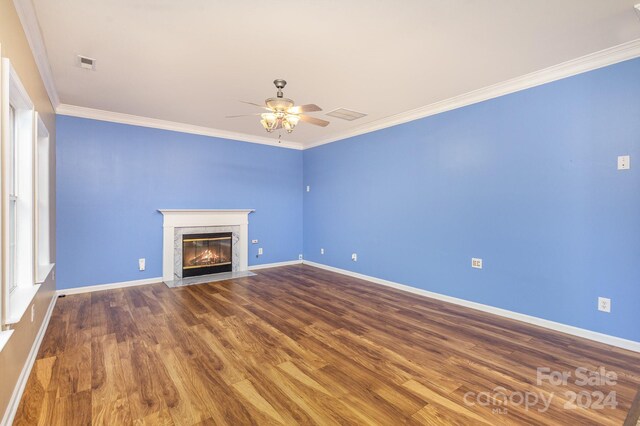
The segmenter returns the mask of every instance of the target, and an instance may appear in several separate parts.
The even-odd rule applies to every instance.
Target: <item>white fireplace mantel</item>
[[[239,226],[239,260],[238,271],[248,271],[248,216],[255,209],[235,209],[231,210],[211,209],[159,209],[158,211],[163,214],[163,281],[168,282],[175,280],[174,259],[174,242],[175,228],[190,227],[231,226]]]

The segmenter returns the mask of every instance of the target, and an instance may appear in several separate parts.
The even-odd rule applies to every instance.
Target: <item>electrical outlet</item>
[[[471,264],[472,268],[481,269],[482,269],[482,259],[478,258],[472,258]]]
[[[298,260],[303,260],[303,256],[304,255],[300,254],[299,253]]]
[[[251,242],[252,244],[256,244],[260,241],[257,239],[252,239]]]
[[[139,261],[139,269],[140,271],[144,271],[146,267],[146,259],[144,258],[140,258]]]
[[[31,320],[32,324],[34,322],[35,314],[35,305],[32,305],[31,308]]]
[[[351,260],[355,262],[357,262],[357,253],[352,253]]]
[[[611,299],[602,297],[598,297],[598,310],[604,312],[610,313],[611,311]]]
[[[310,192],[310,187],[308,184],[306,187],[306,192]]]
[[[320,254],[323,255],[324,255],[324,248],[321,248],[320,250]]]
[[[258,256],[263,255],[263,248],[261,247],[259,248],[258,249]]]
[[[620,170],[626,170],[630,169],[630,157],[629,155],[625,155],[623,156],[618,156],[617,161],[617,169]]]

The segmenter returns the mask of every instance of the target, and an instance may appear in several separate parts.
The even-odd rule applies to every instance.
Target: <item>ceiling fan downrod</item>
[[[286,86],[287,82],[283,79],[277,79],[273,82],[274,84],[278,90],[277,93],[277,97],[279,98],[283,98],[283,93],[282,89]]]

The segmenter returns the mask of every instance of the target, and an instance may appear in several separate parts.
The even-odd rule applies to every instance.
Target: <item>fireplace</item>
[[[248,269],[248,224],[249,214],[255,210],[249,209],[223,210],[206,209],[161,209],[160,211],[163,216],[162,232],[163,238],[163,260],[162,264],[163,276],[163,281],[171,288],[225,279],[252,276]],[[222,233],[231,234],[231,265],[220,265],[216,268],[227,268],[225,272],[216,273],[210,276],[208,271],[197,271],[201,268],[192,268],[191,275],[204,272],[209,275],[202,275],[183,277],[183,268],[185,264],[183,258],[183,239],[195,239],[190,235],[199,234],[210,234],[213,233]],[[198,266],[190,265],[188,260],[186,266]]]
[[[225,232],[221,233],[182,234],[182,277],[190,277],[232,271],[233,245],[232,232]]]

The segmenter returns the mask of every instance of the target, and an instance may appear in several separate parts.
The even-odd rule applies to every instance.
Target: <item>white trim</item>
[[[597,52],[593,53],[515,78],[415,109],[370,122],[344,132],[304,145],[304,149],[308,149],[329,143],[401,124],[495,98],[541,85],[624,61],[640,57],[640,38]]]
[[[23,28],[44,85],[54,110],[60,104],[59,97],[55,86],[51,69],[49,63],[47,53],[33,5],[31,1],[15,0],[13,2]]]
[[[68,289],[61,289],[57,291],[57,295],[69,295],[87,293],[121,288],[154,284],[163,282],[163,277],[155,277],[157,278],[152,278],[137,280],[88,286],[77,287]],[[254,270],[299,264],[302,264],[303,261],[299,260],[294,260],[290,261],[280,262],[249,266],[247,270]]]
[[[50,264],[41,265],[37,265],[36,278],[36,284],[40,284],[45,282],[49,276],[51,272],[55,266],[55,263],[48,263]]]
[[[53,296],[43,320],[40,328],[21,372],[2,420],[1,425],[8,425],[12,424],[33,366],[36,360],[37,354],[45,334],[54,308],[57,300],[57,294],[54,292]]]
[[[206,127],[152,118],[108,111],[84,107],[65,104],[61,104],[55,109],[56,114],[97,120],[173,131],[184,133],[208,136],[238,141],[268,145],[283,148],[300,150],[304,148],[301,143],[286,141],[281,141],[279,144],[278,139],[222,130]]]
[[[10,329],[8,330],[0,331],[0,352],[2,352],[2,350],[7,343],[14,332],[16,330]]]
[[[286,266],[301,264],[304,262],[301,260],[290,260],[292,261],[287,261],[279,262],[264,264],[252,265],[247,268],[250,270],[257,270],[271,268]]]
[[[10,101],[16,109],[25,110],[34,110],[34,105],[29,96],[28,92],[20,79],[9,58],[3,58],[3,66],[7,66],[10,74],[9,87],[9,93]]]
[[[198,213],[202,214],[215,213],[217,214],[222,213],[250,213],[255,211],[255,209],[158,209],[158,211],[164,214],[167,213]]]
[[[579,337],[622,348],[640,353],[640,342],[633,341],[592,331],[544,319],[499,308],[433,292],[386,280],[338,268],[306,260],[304,260],[303,264],[345,275],[356,278],[419,295],[474,309],[507,318],[516,320]]]
[[[145,285],[158,283],[162,283],[162,277],[151,278],[113,283],[95,285],[78,287],[66,289],[61,289],[57,291],[57,295],[69,295],[87,293],[106,290]]]

